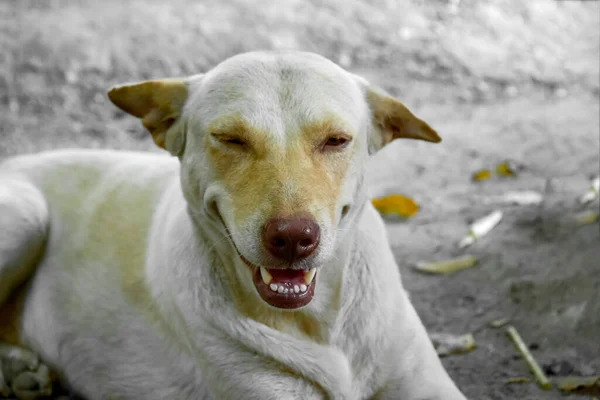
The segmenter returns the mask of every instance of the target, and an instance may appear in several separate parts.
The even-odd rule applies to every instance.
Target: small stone
[[[544,372],[550,376],[565,376],[574,373],[574,366],[570,362],[563,360],[559,360],[561,361],[556,361],[549,363],[543,365]]]

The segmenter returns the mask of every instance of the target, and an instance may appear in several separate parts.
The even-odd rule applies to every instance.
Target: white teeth
[[[277,293],[281,294],[285,294],[302,293],[307,291],[308,287],[308,286],[304,284],[296,285],[292,286],[294,287],[285,287],[284,285],[275,283],[271,283],[269,286],[270,290]],[[314,273],[313,273],[311,279],[310,277],[311,281],[314,277]]]
[[[316,273],[316,269],[312,268],[314,269],[308,270],[310,271],[305,272],[304,277],[306,284],[310,284],[314,278]]]
[[[261,266],[260,268],[260,272],[262,279],[265,284],[269,285],[273,278],[266,268],[265,268]]]

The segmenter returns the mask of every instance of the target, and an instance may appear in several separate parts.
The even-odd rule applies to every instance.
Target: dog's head
[[[369,155],[398,137],[440,142],[438,134],[398,101],[326,59],[313,54],[297,52],[269,53],[243,53],[227,60],[205,74],[182,79],[157,80],[116,87],[109,92],[110,100],[121,109],[141,119],[157,145],[180,157],[182,187],[191,212],[219,222],[242,262],[239,275],[252,285],[263,300],[274,307],[291,309],[305,306],[312,299],[319,269],[335,256],[335,251],[350,228],[349,224],[368,199],[363,185],[364,167]]]

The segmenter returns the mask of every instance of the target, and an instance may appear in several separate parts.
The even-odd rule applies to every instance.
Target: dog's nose
[[[290,263],[308,257],[318,247],[320,236],[320,229],[317,223],[310,218],[302,217],[296,218],[273,218],[269,220],[263,225],[262,238],[265,247],[273,256],[279,259]]]

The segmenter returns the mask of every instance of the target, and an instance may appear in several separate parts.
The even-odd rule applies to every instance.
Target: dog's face
[[[428,125],[411,114],[402,104],[326,59],[310,53],[289,52],[285,53],[247,53],[229,59],[207,73],[181,80],[173,79],[122,86],[109,91],[109,97],[120,108],[142,119],[157,144],[180,158],[182,187],[191,212],[218,222],[240,260],[237,273],[268,305],[285,309],[299,308],[311,302],[320,269],[328,266],[356,214],[368,200],[363,185],[364,167],[369,154],[395,138],[404,137],[438,142],[440,138]]]

